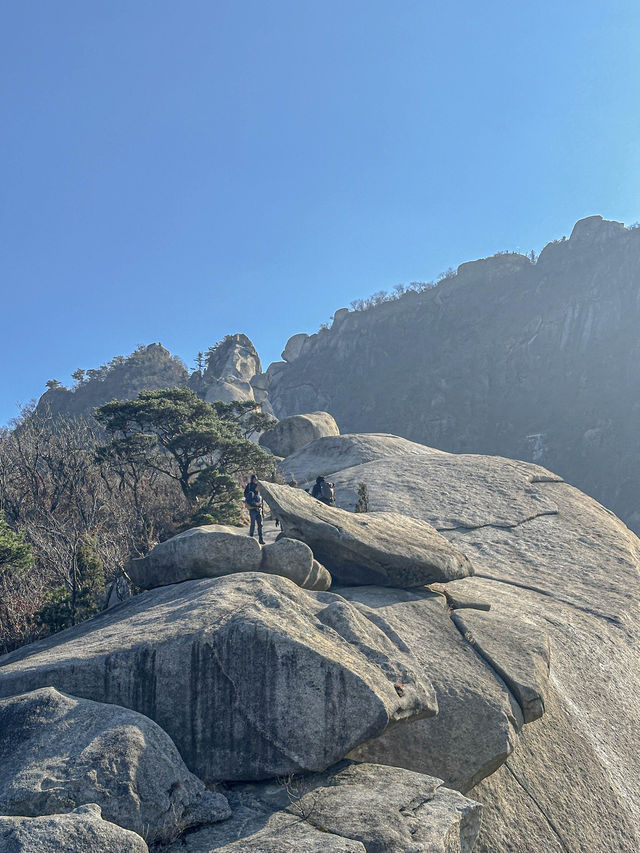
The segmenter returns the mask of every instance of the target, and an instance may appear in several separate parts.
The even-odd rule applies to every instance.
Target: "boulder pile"
[[[535,851],[637,851],[640,847],[640,763],[637,747],[640,683],[637,592],[640,543],[611,513],[539,466],[492,457],[453,455],[385,435],[330,435],[308,443],[281,462],[282,472],[303,479],[329,473],[336,484],[337,506],[327,506],[300,489],[263,482],[260,490],[282,527],[278,539],[263,547],[237,529],[213,525],[185,531],[131,564],[129,574],[141,593],[85,622],[0,658],[0,851],[42,852],[55,849],[213,853],[313,851],[349,853],[527,853]],[[367,487],[369,512],[353,512],[363,484]]]

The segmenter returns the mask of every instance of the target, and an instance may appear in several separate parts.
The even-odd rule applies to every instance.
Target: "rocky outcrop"
[[[286,579],[264,574],[247,573],[184,583],[147,592],[66,631],[3,657],[0,661],[0,696],[9,696],[50,685],[66,693],[131,708],[149,716],[171,736],[188,767],[203,780],[259,779],[308,770],[322,770],[339,760],[356,745],[383,732],[392,723],[437,712],[432,684],[414,675],[409,657],[385,632],[337,595],[305,592]]]
[[[429,525],[410,517],[392,513],[378,513],[356,514],[331,507],[311,497],[304,490],[262,482],[260,489],[273,514],[279,519],[285,537],[302,540],[312,549],[315,556],[338,582],[356,584],[376,584],[384,586],[415,587],[434,581],[451,580],[469,575],[473,571],[469,560],[461,550],[453,547]]]
[[[219,379],[237,379],[248,383],[255,374],[260,374],[262,369],[259,356],[251,340],[245,334],[228,335],[210,351],[204,376],[205,383],[209,384]]]
[[[0,852],[5,853],[59,853],[66,850],[81,853],[148,853],[147,843],[138,835],[102,819],[100,807],[94,803],[76,808],[72,813],[38,817],[12,817],[0,816]]]
[[[301,541],[284,537],[271,544],[266,545],[262,550],[262,556],[261,571],[287,577],[302,588],[321,591],[328,590],[332,581],[330,573],[315,559],[311,550],[306,544]]]
[[[474,652],[453,623],[445,596],[425,591],[410,591],[372,587],[339,587],[339,594],[359,607],[367,618],[383,620],[407,649],[419,672],[428,673],[435,689],[439,708],[438,715],[429,720],[411,722],[357,747],[349,756],[355,760],[388,764],[438,776],[447,786],[465,792],[496,770],[514,750],[524,722],[521,708],[505,684],[487,662]]]
[[[309,334],[301,333],[292,336],[287,342],[281,356],[284,362],[293,362],[301,353],[304,347],[305,342],[309,339]]]
[[[398,763],[402,755],[416,762],[405,766],[441,778],[486,805],[477,849],[483,853],[527,853],[531,850],[635,851],[640,848],[640,764],[636,738],[640,679],[637,638],[640,630],[638,607],[640,542],[612,513],[540,466],[492,457],[429,453],[411,458],[381,459],[334,473],[338,503],[352,507],[358,482],[367,482],[374,510],[410,510],[470,556],[476,574],[438,587],[441,605],[416,591],[379,590],[375,606],[364,588],[338,592],[379,615],[407,646],[414,661],[428,669],[438,697],[439,714],[430,720],[415,721],[389,731],[351,753],[360,759]],[[543,707],[545,715],[529,725],[521,725]],[[466,667],[471,664],[485,673],[480,680]],[[416,503],[414,484],[420,482],[421,500]],[[490,683],[496,698],[481,695]],[[469,692],[469,684],[477,685],[475,697]],[[476,614],[474,602],[486,609]]]
[[[310,337],[295,360],[278,364],[269,387],[269,398],[279,419],[320,407],[334,415],[342,433],[369,431],[392,433],[449,451],[505,456],[542,463],[610,508],[638,533],[640,529],[640,440],[636,427],[640,405],[640,337],[640,231],[594,216],[577,222],[569,238],[548,244],[535,264],[522,255],[504,254],[460,266],[456,275],[421,293],[410,292],[399,299],[362,311],[351,311],[329,330]]]
[[[261,363],[257,352],[253,344],[245,334],[226,335],[227,336],[209,351],[206,368],[195,390],[208,402],[257,401],[251,381],[255,374],[261,374]]]
[[[264,432],[260,437],[259,442],[261,446],[265,447],[275,455],[284,457],[290,455],[313,440],[326,436],[339,436],[339,430],[335,421],[331,415],[326,412],[313,412],[308,414],[301,414],[283,419],[272,428]]]
[[[262,559],[261,547],[255,539],[246,535],[246,529],[216,524],[191,528],[155,546],[145,557],[131,560],[127,572],[137,588],[148,589],[204,577],[216,577],[236,572],[259,571]]]
[[[182,361],[159,344],[154,343],[140,348],[127,357],[118,356],[109,363],[95,370],[88,370],[82,380],[72,389],[61,387],[51,389],[42,395],[38,403],[37,410],[43,413],[48,411],[55,415],[92,416],[94,408],[112,400],[133,400],[142,391],[186,386],[189,380],[189,374]]]
[[[414,456],[426,453],[437,454],[441,452],[393,435],[368,433],[331,436],[320,438],[289,455],[280,464],[281,473],[289,480],[292,476],[302,488],[311,487],[319,475],[327,476],[341,470],[365,463],[396,456]]]
[[[344,762],[327,773],[276,784],[236,788],[230,795],[234,808],[234,818],[224,824],[193,833],[170,849],[168,853],[194,853],[254,851],[258,853],[288,853],[333,851],[341,853],[364,853],[370,851],[401,853],[472,853],[480,824],[480,806],[443,786],[440,780],[397,768],[366,764],[355,765]]]
[[[148,718],[131,710],[62,694],[50,686],[32,692],[0,700],[0,754],[2,758],[2,773],[0,777],[0,814],[29,817],[68,812],[79,806],[94,802],[101,807],[103,818],[153,841],[171,839],[186,828],[227,818],[231,813],[222,794],[206,792],[203,784],[187,770],[175,746],[163,730]]]

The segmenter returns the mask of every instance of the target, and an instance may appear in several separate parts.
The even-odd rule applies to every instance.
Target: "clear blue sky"
[[[265,363],[277,359],[289,335],[314,331],[339,307],[397,283],[432,279],[448,267],[504,249],[536,249],[569,232],[576,219],[595,213],[630,223],[640,218],[640,3],[636,0],[557,0],[553,2],[368,0],[4,0],[0,5],[0,366],[0,424],[17,413],[16,404],[40,395],[51,377],[68,384],[73,369],[94,367],[145,342],[159,341],[188,362],[227,333],[244,332],[253,339]]]

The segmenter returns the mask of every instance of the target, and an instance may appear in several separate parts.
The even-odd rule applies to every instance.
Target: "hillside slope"
[[[460,265],[455,276],[422,293],[412,293],[364,311],[338,311],[332,327],[298,343],[288,362],[276,363],[267,370],[269,398],[277,417],[319,409],[330,411],[343,432],[370,431],[392,433],[449,451],[504,455],[544,464],[612,509],[634,529],[640,530],[640,443],[637,427],[640,404],[640,337],[640,231],[595,216],[577,222],[569,239],[548,244],[535,264],[523,255],[507,254]]]

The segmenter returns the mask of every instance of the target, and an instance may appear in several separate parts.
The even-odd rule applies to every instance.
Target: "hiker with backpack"
[[[257,479],[256,475],[251,475],[250,481],[246,486],[244,492],[244,499],[249,511],[250,521],[250,529],[249,534],[252,538],[255,533],[256,524],[257,525],[259,542],[261,545],[265,544],[263,537],[263,528],[262,524],[263,504],[262,498],[259,492]]]
[[[335,505],[335,484],[329,482],[322,476],[318,476],[311,492],[311,496],[330,506]]]

